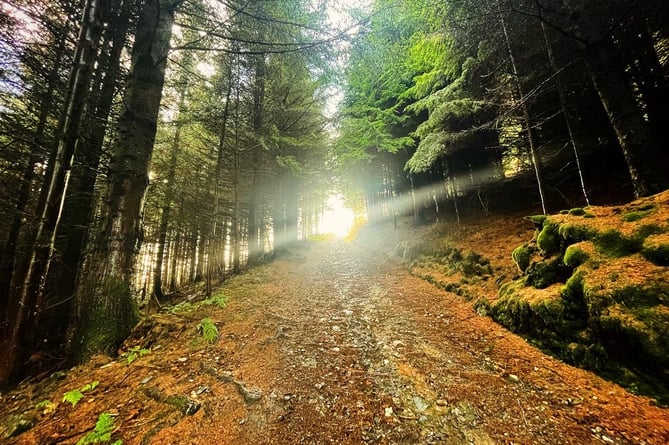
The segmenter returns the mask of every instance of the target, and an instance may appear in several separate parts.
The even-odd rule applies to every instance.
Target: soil
[[[504,444],[669,444],[669,411],[587,371],[572,367],[548,356],[473,309],[472,303],[409,274],[392,251],[407,232],[383,226],[364,229],[353,243],[336,240],[313,241],[291,249],[278,259],[230,280],[221,290],[228,298],[227,306],[200,305],[189,311],[157,314],[127,344],[152,350],[133,361],[98,357],[86,364],[39,382],[27,382],[0,398],[0,420],[12,416],[34,417],[37,425],[16,437],[5,439],[6,444],[74,444],[92,430],[101,412],[110,412],[116,423],[111,437],[127,444]],[[517,274],[509,254],[513,248],[532,237],[532,224],[517,217],[489,224],[453,226],[449,234],[461,248],[475,250],[489,257],[497,274]],[[218,326],[219,340],[210,345],[203,340],[196,326],[207,316]],[[66,391],[80,388],[93,381],[100,381],[75,407],[61,400]],[[478,292],[485,295],[496,291],[496,283],[483,282]],[[45,399],[55,403],[49,408],[32,408]]]

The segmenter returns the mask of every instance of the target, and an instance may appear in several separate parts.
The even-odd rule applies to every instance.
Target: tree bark
[[[71,89],[68,93],[69,100],[65,103],[63,111],[63,130],[56,153],[52,176],[48,185],[45,202],[43,209],[39,209],[41,216],[31,250],[29,265],[18,296],[8,309],[9,331],[0,345],[0,351],[7,358],[0,367],[0,386],[7,384],[20,368],[28,345],[32,343],[35,330],[27,330],[40,308],[36,307],[48,268],[53,249],[54,237],[58,224],[62,202],[66,192],[68,179],[77,142],[86,99],[88,95],[92,70],[97,56],[97,48],[103,28],[101,19],[103,3],[97,0],[89,0],[85,5],[70,83]]]
[[[55,348],[61,347],[69,325],[73,316],[72,311],[78,273],[89,238],[89,232],[95,205],[95,189],[107,126],[115,94],[118,90],[121,73],[120,62],[122,51],[126,44],[130,18],[135,4],[135,0],[118,0],[105,21],[110,23],[103,37],[102,51],[98,65],[98,76],[89,98],[87,108],[89,117],[83,124],[83,137],[77,146],[68,195],[63,205],[63,214],[57,237],[57,247],[62,253],[59,266],[50,268],[47,290],[55,295],[47,302],[48,306],[39,323],[44,333],[44,347]],[[110,17],[118,17],[113,23]]]
[[[40,111],[34,137],[34,144],[22,175],[21,184],[16,197],[16,207],[9,233],[0,256],[0,337],[6,328],[7,311],[19,237],[23,226],[24,214],[29,198],[35,176],[36,165],[44,155],[40,152],[45,144],[47,124],[49,115],[53,107],[53,94],[58,84],[58,74],[61,68],[61,64],[65,49],[66,40],[64,36],[59,41],[54,58],[56,62],[52,66],[47,77],[47,87],[41,98]]]
[[[108,175],[106,198],[102,214],[102,229],[93,263],[93,270],[82,290],[82,294],[74,359],[79,362],[97,353],[114,354],[120,344],[127,336],[137,320],[135,302],[136,292],[132,281],[135,268],[135,260],[142,242],[142,218],[144,197],[148,183],[148,169],[155,139],[159,109],[164,81],[167,58],[177,2],[166,0],[147,0],[141,11],[133,48],[130,78],[124,94],[124,109],[117,126]]]
[[[654,142],[648,124],[644,119],[641,111],[625,75],[624,70],[610,41],[606,39],[588,45],[585,52],[593,83],[616,134],[626,162],[632,183],[635,197],[647,196],[661,191],[661,181],[652,167],[652,161],[648,155],[656,151]]]
[[[164,255],[169,223],[169,218],[173,197],[174,180],[175,180],[178,155],[181,147],[181,132],[183,125],[183,121],[177,120],[174,136],[172,142],[167,176],[165,180],[165,200],[162,209],[159,231],[157,252],[155,262],[153,291],[156,298],[160,301],[165,297],[162,288],[162,279]],[[184,109],[186,96],[187,85],[185,75],[182,79],[182,83],[177,107],[180,115]]]

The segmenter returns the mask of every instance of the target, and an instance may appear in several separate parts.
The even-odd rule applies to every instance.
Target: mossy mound
[[[589,207],[585,209],[573,209],[543,218],[534,218],[537,229],[533,240],[515,249],[511,255],[523,274],[521,278],[506,284],[500,290],[498,300],[491,304],[489,312],[497,321],[568,362],[595,370],[635,391],[656,397],[662,403],[669,403],[669,275],[669,191],[619,207]]]
[[[401,244],[394,250],[409,263],[409,272],[447,291],[452,292],[467,299],[472,299],[472,294],[469,289],[470,285],[490,279],[493,273],[489,260],[472,251],[465,252],[447,243],[437,242],[410,246],[406,244]]]

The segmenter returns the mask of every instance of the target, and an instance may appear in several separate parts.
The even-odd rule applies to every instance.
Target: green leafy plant
[[[68,391],[64,394],[62,402],[70,403],[74,408],[78,402],[84,397],[84,392],[91,391],[99,385],[100,381],[94,381],[87,384],[82,387],[83,388]]]
[[[151,353],[151,349],[142,348],[138,346],[131,347],[127,352],[120,355],[126,358],[128,364],[132,363],[139,358]]]
[[[225,308],[226,304],[227,304],[228,298],[226,295],[221,293],[213,296],[203,301],[201,304],[206,305],[215,305],[221,308]]]
[[[202,336],[206,342],[212,344],[216,342],[219,337],[219,333],[217,328],[213,321],[209,318],[205,318],[198,324],[198,330],[202,335]]]
[[[174,314],[188,312],[192,311],[195,307],[192,303],[184,301],[176,305],[171,307],[169,310],[170,313]]]
[[[96,423],[94,430],[88,433],[77,442],[77,445],[83,445],[107,443],[111,441],[111,436],[115,429],[115,420],[114,416],[104,411],[99,417]],[[123,441],[121,440],[116,440],[110,444],[113,445],[122,445]]]
[[[72,391],[68,391],[64,394],[62,402],[65,402],[70,403],[74,408],[78,402],[84,397],[83,393],[79,390],[70,390]]]
[[[56,408],[57,404],[52,402],[51,400],[46,399],[36,404],[35,408],[38,410],[42,410],[43,414],[49,414],[54,412]]]

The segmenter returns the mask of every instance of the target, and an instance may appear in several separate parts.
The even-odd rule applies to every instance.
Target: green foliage
[[[64,395],[62,401],[65,402],[70,403],[74,408],[78,402],[84,397],[83,393],[79,390],[70,390],[72,391],[67,391]]]
[[[54,403],[47,399],[48,400],[44,400],[36,404],[35,408],[38,409],[43,409],[47,408],[52,405]]]
[[[98,418],[94,430],[88,433],[77,442],[77,445],[103,444],[108,443],[112,440],[112,435],[116,428],[114,416],[104,411]],[[122,445],[122,440],[116,440],[110,444],[113,445]]]
[[[185,301],[184,301],[172,306],[169,310],[169,312],[173,314],[183,313],[187,313],[190,312],[195,309],[195,305],[189,302]]]
[[[208,343],[212,344],[218,341],[219,337],[219,333],[217,328],[214,322],[209,318],[205,318],[200,321],[198,326],[198,330],[201,334],[204,340]]]
[[[228,297],[225,294],[221,293],[219,294],[213,295],[213,296],[205,300],[200,304],[205,305],[213,305],[217,306],[222,309],[226,307],[228,301]]]
[[[586,212],[581,208],[573,208],[568,211],[569,216],[570,215],[575,216],[581,216],[585,215]]]
[[[52,402],[52,401],[47,399],[40,402],[35,405],[36,410],[41,410],[44,415],[52,413],[56,410],[57,404]]]
[[[128,364],[132,363],[139,358],[151,353],[151,349],[142,348],[138,346],[131,347],[127,352],[120,355],[126,358]]]
[[[69,391],[64,394],[62,402],[70,403],[74,408],[78,402],[84,397],[84,392],[92,391],[99,385],[100,381],[94,381],[87,384],[82,387],[82,388]]]
[[[591,239],[597,233],[592,229],[584,225],[569,223],[565,223],[560,225],[558,230],[558,234],[565,242],[568,245]]]
[[[551,261],[543,261],[532,264],[526,271],[526,283],[538,289],[542,289],[560,281],[562,274],[560,270],[561,263],[555,259]]]

